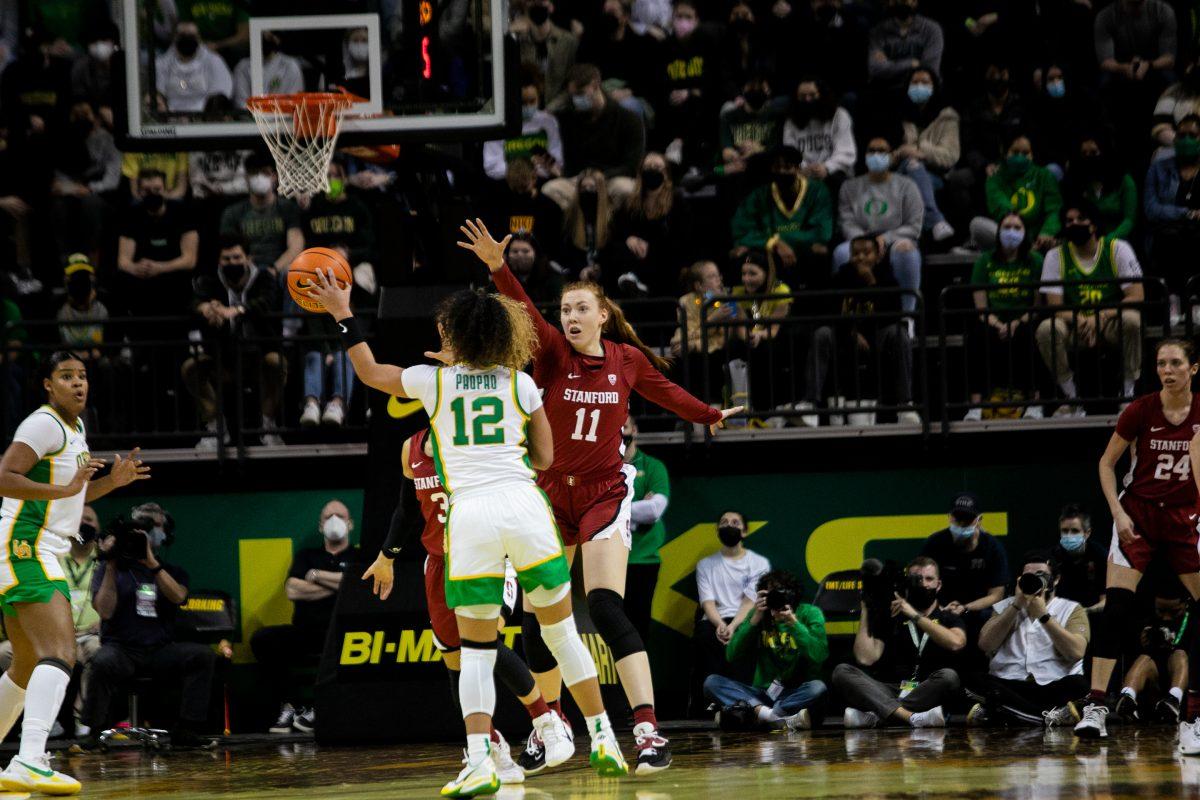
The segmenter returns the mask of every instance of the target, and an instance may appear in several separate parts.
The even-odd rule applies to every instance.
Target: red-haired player
[[[642,343],[619,309],[594,282],[577,282],[565,286],[561,299],[561,330],[547,323],[505,264],[504,255],[510,236],[497,243],[479,219],[460,228],[468,240],[458,245],[475,253],[487,266],[500,292],[525,304],[536,324],[539,346],[534,359],[534,380],[544,391],[544,407],[552,428],[555,451],[553,467],[540,473],[537,483],[549,496],[570,561],[577,545],[581,546],[586,594],[591,619],[611,651],[633,712],[638,755],[637,774],[646,775],[669,767],[671,759],[668,741],[658,732],[649,662],[642,639],[624,611],[623,599],[631,538],[630,519],[634,470],[623,462],[622,428],[627,417],[629,397],[634,392],[690,421],[715,427],[742,408],[715,410],[668,380],[660,371],[667,363]],[[542,641],[536,618],[526,612],[522,629],[527,659],[546,697],[556,696],[560,690],[555,661]],[[526,772],[537,772],[544,758],[533,734],[519,761]]]
[[[434,465],[431,443],[427,427],[406,440],[401,451],[404,478],[400,499],[386,540],[379,554],[362,579],[373,578],[373,591],[383,599],[389,597],[394,580],[393,560],[414,537],[413,532],[420,529],[420,540],[427,554],[424,566],[425,591],[435,643],[448,669],[454,702],[458,704],[461,642],[454,613],[447,605],[445,582],[445,525],[448,499]],[[525,662],[501,642],[498,646],[495,674],[524,705],[541,737],[547,740],[547,763],[554,767],[569,759],[574,753],[573,737],[564,719],[549,709]],[[524,782],[524,773],[511,758],[507,741],[493,728],[493,757],[503,785]],[[505,581],[504,600],[506,611],[501,619],[516,611],[517,583],[513,572]]]

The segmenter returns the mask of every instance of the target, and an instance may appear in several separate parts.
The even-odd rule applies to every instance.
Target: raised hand
[[[119,488],[138,480],[150,479],[150,467],[143,464],[140,458],[140,448],[135,447],[124,460],[118,453],[115,458],[110,474],[114,487]]]
[[[490,272],[496,272],[503,267],[506,249],[512,237],[511,233],[499,242],[493,239],[482,220],[477,218],[474,222],[466,220],[460,230],[468,241],[458,241],[458,246],[471,251],[487,266]]]

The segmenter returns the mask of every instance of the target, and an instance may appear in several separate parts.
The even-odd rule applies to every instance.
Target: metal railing
[[[1001,285],[958,284],[945,287],[939,296],[938,331],[942,425],[948,431],[950,422],[975,409],[999,418],[1044,413],[1043,407],[1057,407],[1069,416],[1110,407],[1114,409],[1135,398],[1137,390],[1127,391],[1128,382],[1140,379],[1142,370],[1130,376],[1126,370],[1135,359],[1141,362],[1147,340],[1171,332],[1169,299],[1164,282],[1160,278],[1144,277],[1019,283]],[[1106,300],[1053,306],[1043,302],[1044,287],[1116,289],[1119,296]],[[1003,309],[977,309],[974,300],[975,292],[1019,294],[1016,303]],[[1144,287],[1144,300],[1130,301],[1121,296],[1125,287],[1136,284]],[[1061,396],[1060,379],[1069,375],[1077,390],[1074,398]],[[987,318],[995,315],[1002,326],[988,325]],[[1092,331],[1081,335],[1081,319]]]

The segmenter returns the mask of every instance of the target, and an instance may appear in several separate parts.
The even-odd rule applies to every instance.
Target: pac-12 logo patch
[[[615,374],[610,374],[607,375],[610,385],[615,385],[617,379]]]

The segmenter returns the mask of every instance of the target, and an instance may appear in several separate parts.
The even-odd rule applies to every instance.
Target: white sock
[[[1170,695],[1175,698],[1178,703],[1182,703],[1184,698],[1184,691],[1179,687],[1172,687],[1169,691]]]
[[[39,662],[33,670],[26,692],[24,707],[25,715],[21,734],[19,756],[24,759],[33,759],[45,754],[49,731],[60,710],[70,678],[69,673],[58,664]]]
[[[779,717],[776,716],[772,709],[768,708],[765,706],[759,706],[757,713],[758,719],[763,722],[769,722],[767,723],[778,721]]]
[[[0,740],[6,737],[23,711],[26,691],[13,682],[6,671],[0,679]]]
[[[1066,398],[1071,399],[1075,399],[1077,396],[1077,389],[1073,377],[1059,384],[1059,385]]]
[[[1121,690],[1121,694],[1127,696],[1136,703],[1137,697],[1137,692],[1131,687],[1123,687]]]
[[[490,756],[490,734],[467,734],[467,756],[470,764],[477,764]]]
[[[585,723],[590,735],[594,739],[597,733],[603,732],[611,730],[611,725],[607,713],[603,711],[600,714],[592,716],[585,716]]]

